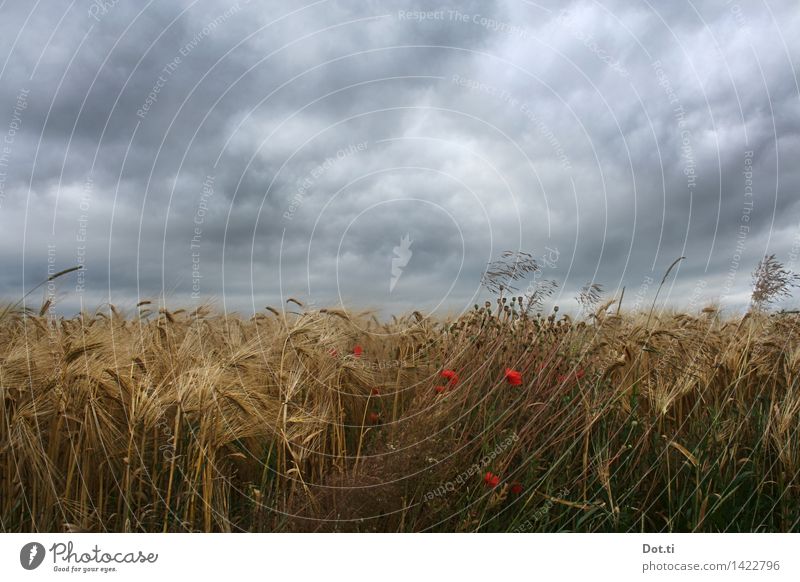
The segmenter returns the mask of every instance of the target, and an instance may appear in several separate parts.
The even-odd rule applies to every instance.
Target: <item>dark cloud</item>
[[[670,304],[694,307],[717,300],[734,309],[746,304],[751,270],[766,252],[799,269],[798,170],[794,162],[800,149],[797,28],[800,17],[792,2],[734,3],[526,2],[444,2],[435,6],[417,1],[315,2],[303,6],[253,0],[139,4],[120,0],[59,6],[6,3],[0,10],[0,140],[9,139],[2,163],[0,290],[12,300],[55,270],[81,263],[87,267],[82,288],[73,279],[58,282],[58,306],[64,312],[109,301],[129,306],[142,297],[163,296],[174,305],[212,298],[223,307],[247,312],[290,296],[398,311],[419,307],[455,312],[474,303],[485,263],[509,248],[559,256],[545,276],[562,282],[558,303],[575,306],[570,294],[591,280],[651,297],[664,270],[678,256],[687,255],[665,297]]]

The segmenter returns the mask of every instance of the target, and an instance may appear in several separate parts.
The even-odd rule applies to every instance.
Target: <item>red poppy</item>
[[[369,419],[370,424],[378,424],[380,418],[378,413],[374,412],[370,412],[368,416],[368,421]]]
[[[335,348],[331,348],[329,351],[330,356],[333,357],[337,357],[338,355],[338,353],[336,349]]]
[[[440,376],[448,380],[451,386],[455,386],[458,382],[459,378],[455,371],[448,369],[441,371]]]
[[[380,391],[379,388],[372,388],[371,393],[374,396],[380,395]]]
[[[510,385],[514,386],[518,386],[522,384],[522,377],[521,373],[517,371],[510,368],[506,368],[504,376],[506,380]]]
[[[353,349],[353,353],[356,358],[360,358],[363,352],[363,348],[359,345],[355,345]]]
[[[517,482],[513,483],[510,489],[512,494],[516,495],[520,495],[523,491],[523,487],[521,483]]]
[[[583,369],[579,369],[576,373],[576,378],[580,379],[584,377],[585,375],[585,370]]]
[[[567,377],[564,375],[560,375],[556,378],[559,383],[563,383],[566,381]]]
[[[495,488],[500,482],[500,477],[490,472],[487,472],[483,479],[486,486],[491,488]]]
[[[444,393],[447,387],[446,386],[438,385],[440,386],[435,386],[435,392],[438,394]]]

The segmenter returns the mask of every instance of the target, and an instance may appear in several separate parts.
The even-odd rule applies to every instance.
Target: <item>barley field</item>
[[[179,532],[302,531],[407,532],[415,531],[548,532],[713,532],[800,531],[800,317],[754,309],[743,316],[725,318],[712,306],[696,313],[629,311],[617,299],[596,305],[586,317],[574,318],[553,309],[534,313],[503,289],[490,300],[451,320],[435,320],[417,312],[382,322],[374,314],[305,308],[299,300],[248,318],[216,313],[209,307],[170,311],[145,301],[126,314],[111,306],[69,318],[10,307],[2,311],[0,330],[0,525],[3,531]]]

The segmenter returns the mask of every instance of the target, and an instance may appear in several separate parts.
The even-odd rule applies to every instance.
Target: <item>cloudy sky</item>
[[[696,309],[713,300],[733,309],[746,305],[754,264],[767,253],[800,270],[800,90],[798,86],[800,11],[795,0],[624,1],[532,2],[524,0],[426,3],[401,0],[287,2],[252,0],[151,1],[111,0],[0,1],[0,291],[14,300],[53,272],[80,264],[86,271],[59,279],[51,291],[61,312],[160,297],[174,308],[210,300],[221,309],[252,313],[292,296],[321,305],[457,312],[485,297],[478,284],[487,263],[505,250],[528,250],[542,262],[542,277],[560,282],[558,304],[575,307],[574,291],[589,282],[601,283],[609,296],[625,288],[627,307],[648,305],[665,270],[677,257],[685,256],[664,296],[670,304]],[[43,292],[37,290],[28,301],[38,307]]]

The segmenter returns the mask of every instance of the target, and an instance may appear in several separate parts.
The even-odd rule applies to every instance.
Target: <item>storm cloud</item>
[[[293,296],[317,305],[376,308],[391,314],[417,308],[442,314],[458,312],[485,298],[478,282],[488,262],[505,250],[524,250],[545,258],[542,275],[561,284],[554,302],[575,309],[574,292],[587,283],[601,283],[610,297],[625,288],[628,307],[647,305],[668,265],[685,255],[663,293],[665,304],[694,310],[714,301],[733,311],[747,305],[753,267],[767,253],[800,270],[800,91],[798,79],[800,12],[792,0],[673,2],[421,2],[393,1],[291,3],[255,0],[134,3],[128,0],[77,0],[70,3],[10,2],[0,3],[0,267],[0,293],[13,301],[55,271],[81,264],[85,270],[56,281],[54,300],[61,313],[157,298],[176,308],[212,300],[220,309],[252,313]]]

